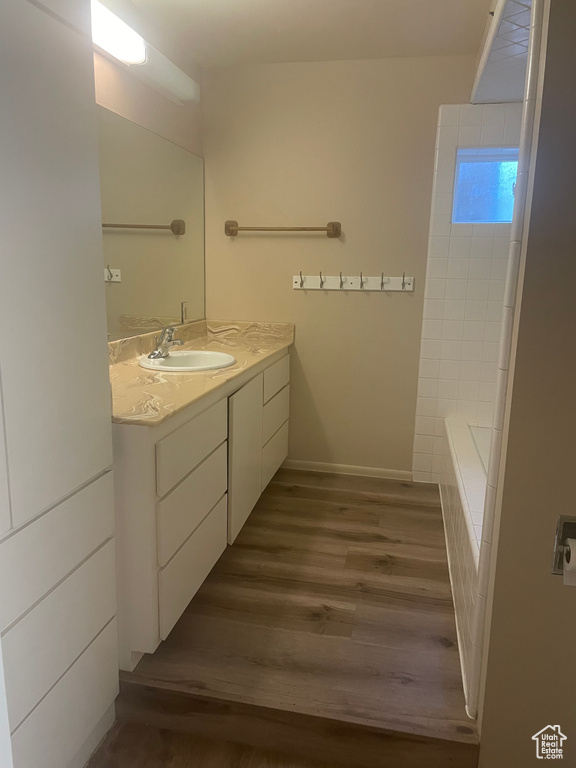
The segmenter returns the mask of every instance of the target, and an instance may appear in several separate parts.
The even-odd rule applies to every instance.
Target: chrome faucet
[[[174,340],[173,337],[176,330],[174,327],[170,326],[163,329],[160,337],[156,338],[157,348],[147,356],[151,359],[166,358],[169,354],[170,349],[174,346],[181,346],[184,342],[178,339]]]

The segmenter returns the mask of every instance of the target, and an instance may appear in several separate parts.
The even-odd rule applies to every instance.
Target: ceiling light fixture
[[[200,85],[158,51],[151,46],[137,33],[123,21],[97,0],[91,0],[92,26],[92,38],[94,46],[101,52],[126,65],[132,73],[176,102],[200,101]]]
[[[92,37],[93,43],[110,55],[128,65],[143,64],[146,60],[146,45],[145,40],[119,18],[97,0],[92,0],[91,5]]]

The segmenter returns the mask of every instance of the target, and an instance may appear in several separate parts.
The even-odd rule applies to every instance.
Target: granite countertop
[[[116,423],[149,426],[157,425],[179,412],[203,396],[217,389],[268,357],[290,346],[294,340],[294,325],[281,323],[199,321],[178,326],[176,336],[185,342],[181,349],[203,349],[226,352],[236,357],[236,363],[228,368],[198,372],[179,373],[157,372],[139,367],[138,360],[141,355],[147,354],[155,348],[155,332],[109,343],[110,370],[113,410],[112,420]]]

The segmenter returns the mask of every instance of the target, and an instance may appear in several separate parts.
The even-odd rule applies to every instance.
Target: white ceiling
[[[132,0],[133,4],[180,43],[188,48],[190,56],[203,66],[218,66],[234,64],[382,58],[404,56],[432,56],[476,54],[479,50],[491,0]]]

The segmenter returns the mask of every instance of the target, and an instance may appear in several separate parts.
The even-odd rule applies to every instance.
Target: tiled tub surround
[[[477,682],[480,654],[477,638],[482,617],[479,592],[480,552],[487,485],[486,473],[472,436],[470,425],[491,428],[495,413],[500,343],[512,228],[511,224],[453,224],[451,220],[457,148],[462,147],[513,147],[519,145],[522,114],[522,104],[454,105],[440,107],[423,320],[413,464],[413,480],[440,483],[446,536],[468,714],[476,716]]]
[[[466,421],[457,417],[448,417],[445,421],[445,426],[448,450],[443,456],[450,459],[451,467],[444,466],[443,478],[441,483],[441,487],[455,476],[463,510],[469,539],[471,543],[477,568],[482,534],[482,525],[487,483],[486,471],[484,466],[469,425]],[[490,432],[490,428],[485,428]]]
[[[467,421],[455,416],[444,419],[441,440],[442,478],[440,488],[451,582],[454,601],[463,680],[466,699],[469,703],[471,683],[470,676],[476,663],[474,637],[478,597],[478,576],[483,514],[486,491],[486,473]]]
[[[456,152],[458,147],[500,147],[519,146],[522,104],[502,105],[450,105],[440,107],[424,308],[413,463],[413,476],[415,481],[442,482],[442,432],[444,417],[457,416],[475,425],[491,426],[494,412],[499,344],[506,273],[511,231],[511,224],[451,224]]]
[[[113,406],[113,421],[117,423],[152,426],[162,423],[200,398],[214,391],[276,353],[291,346],[294,340],[294,325],[282,323],[208,321],[199,321],[178,326],[176,336],[185,342],[182,349],[210,350],[231,353],[236,359],[236,363],[228,368],[209,371],[181,373],[164,373],[142,369],[137,362],[139,357],[152,351],[156,345],[156,334],[151,333],[109,343],[110,363],[110,377]]]
[[[491,427],[481,426],[470,426],[470,429],[473,435],[473,438],[483,466],[485,471],[488,469],[491,443],[492,431]]]

